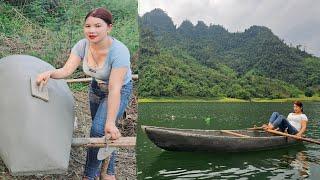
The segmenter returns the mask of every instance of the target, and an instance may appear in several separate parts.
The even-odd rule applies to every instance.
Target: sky
[[[160,8],[166,12],[172,19],[177,26],[179,26],[183,20],[189,19],[195,25],[199,20],[204,21],[207,25],[214,24],[218,24],[223,26],[230,32],[241,32],[253,25],[258,25],[265,26],[271,29],[273,33],[288,44],[292,44],[293,46],[300,45],[308,52],[316,56],[320,57],[320,0],[138,0],[139,4],[138,12],[140,16],[156,8]]]

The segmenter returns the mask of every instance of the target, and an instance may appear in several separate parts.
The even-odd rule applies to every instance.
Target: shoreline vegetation
[[[138,103],[175,103],[179,102],[183,103],[187,103],[192,102],[190,103],[197,102],[219,102],[223,103],[230,102],[262,102],[292,102],[296,100],[302,101],[305,102],[320,102],[320,96],[315,96],[311,97],[307,97],[287,98],[280,99],[260,98],[254,98],[250,100],[246,100],[234,98],[219,98],[191,97],[157,97],[143,98],[139,98]]]

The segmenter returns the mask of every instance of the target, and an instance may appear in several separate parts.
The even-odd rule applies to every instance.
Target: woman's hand
[[[116,139],[120,138],[121,135],[117,127],[116,127],[114,122],[108,122],[108,119],[105,126],[105,135],[109,134],[111,135],[111,139],[117,140]]]
[[[296,134],[296,136],[301,137],[303,137],[303,135],[306,130],[307,124],[307,120],[301,120],[301,127],[300,131]]]
[[[262,127],[264,130],[273,130],[274,128],[272,124],[270,123],[268,124],[263,124]]]
[[[49,79],[50,79],[50,77],[52,73],[51,71],[48,71],[44,72],[38,75],[36,79],[36,82],[39,87],[40,85],[43,86],[47,84]]]
[[[63,68],[47,71],[44,72],[38,75],[36,79],[36,82],[38,86],[43,86],[47,84],[49,79],[51,78],[54,79],[62,79],[67,77],[73,73],[80,64],[81,62],[81,60],[79,56],[71,53],[68,60],[67,61],[63,67]]]
[[[300,133],[295,134],[297,135],[295,136],[302,137],[303,134],[299,132]]]

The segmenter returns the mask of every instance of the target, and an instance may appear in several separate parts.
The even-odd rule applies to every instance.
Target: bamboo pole
[[[79,78],[75,79],[66,79],[66,82],[69,83],[85,82],[89,82],[93,79],[91,78]],[[137,74],[133,74],[132,77],[133,80],[138,80],[138,75]]]
[[[289,134],[274,130],[270,130],[269,129],[265,130],[265,131],[275,134],[289,137],[299,140],[308,142],[318,144],[320,145],[320,141],[317,141],[310,138],[299,137],[299,136]]]
[[[248,130],[263,130],[270,133],[279,135],[293,138],[298,140],[305,141],[311,143],[319,144],[320,146],[320,141],[316,141],[316,140],[310,138],[306,138],[294,135],[289,134],[274,130],[266,129],[265,129],[262,127],[255,127],[253,128],[248,128]]]

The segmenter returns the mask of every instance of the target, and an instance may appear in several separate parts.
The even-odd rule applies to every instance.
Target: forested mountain
[[[222,97],[234,97],[248,99],[255,97],[266,97],[273,98],[296,97],[305,93],[309,96],[319,91],[320,79],[320,61],[318,57],[315,57],[300,49],[300,46],[294,47],[289,46],[281,39],[272,33],[272,30],[266,27],[253,25],[243,32],[230,33],[223,26],[217,25],[213,25],[207,26],[204,22],[200,21],[195,25],[186,19],[179,27],[175,26],[172,20],[165,12],[160,9],[156,9],[145,14],[139,19],[140,23],[140,45],[141,59],[139,71],[140,77],[140,95],[145,97],[150,96],[199,96]]]

